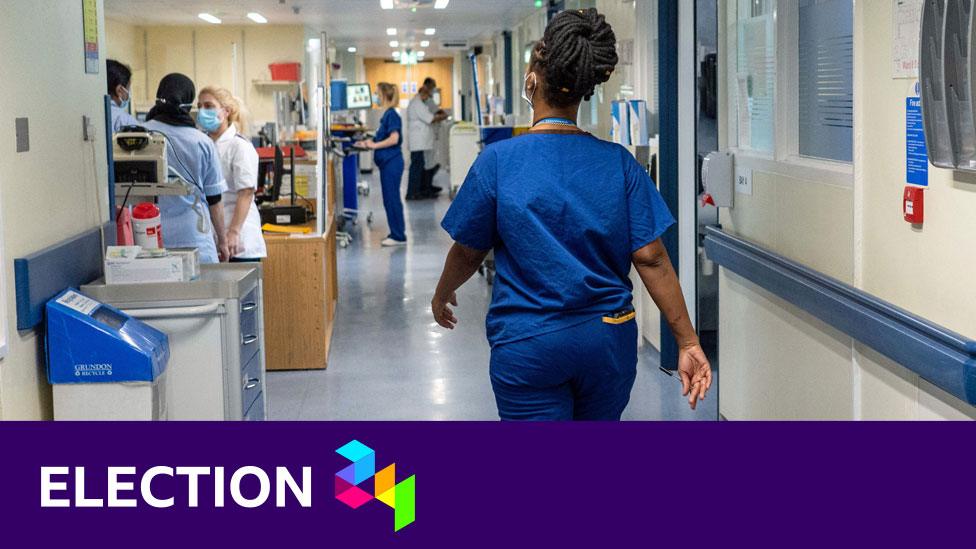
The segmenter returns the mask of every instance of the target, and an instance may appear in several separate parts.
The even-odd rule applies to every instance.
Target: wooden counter
[[[292,370],[325,369],[332,337],[338,293],[335,222],[331,220],[326,234],[294,237],[265,234],[268,256],[264,263],[265,325],[268,370]]]

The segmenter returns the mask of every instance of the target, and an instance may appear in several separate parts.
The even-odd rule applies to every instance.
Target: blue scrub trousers
[[[381,187],[384,207],[390,232],[389,237],[400,242],[406,242],[404,213],[400,193],[400,188],[404,167],[404,161],[403,156],[398,154],[394,157],[377,163],[380,173]]]
[[[608,318],[597,317],[582,324],[522,340],[496,345],[491,352],[490,375],[500,418],[504,420],[548,421],[588,420],[619,420],[628,403],[636,375],[637,353],[637,328],[635,319],[616,324]]]

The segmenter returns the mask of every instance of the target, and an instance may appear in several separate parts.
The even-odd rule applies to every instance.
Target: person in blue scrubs
[[[534,126],[527,134],[487,146],[473,165],[441,225],[455,239],[431,304],[436,322],[451,330],[456,324],[457,289],[475,273],[491,249],[495,252],[496,276],[486,330],[491,347],[490,378],[502,420],[619,420],[629,400],[636,373],[638,337],[629,274],[633,265],[676,336],[680,351],[678,363],[683,392],[693,410],[711,385],[711,369],[691,323],[675,272],[660,237],[675,221],[647,173],[624,147],[600,140],[576,127],[579,103],[593,95],[596,86],[608,80],[617,62],[613,29],[595,9],[564,11],[553,18],[535,49],[524,83],[523,97],[533,109]]]
[[[383,82],[376,85],[381,108],[385,109],[378,129],[373,139],[361,142],[362,146],[374,150],[374,161],[379,169],[384,207],[390,231],[389,235],[381,243],[386,248],[406,245],[405,223],[400,190],[404,168],[404,160],[402,152],[402,121],[395,108],[399,103],[399,92],[395,85]]]
[[[143,126],[148,130],[164,134],[168,145],[168,164],[171,172],[175,171],[191,188],[188,196],[159,196],[164,246],[168,248],[198,248],[202,264],[229,260],[225,236],[224,211],[220,203],[227,186],[222,174],[219,156],[213,141],[198,128],[189,113],[196,95],[194,84],[186,75],[174,73],[164,77],[159,84],[155,106],[151,109]]]
[[[130,87],[131,79],[131,70],[125,65],[113,59],[106,60],[107,83],[108,87],[107,92],[110,97],[110,107],[113,133],[118,133],[122,127],[139,125],[138,120],[131,116],[128,111],[131,95]]]

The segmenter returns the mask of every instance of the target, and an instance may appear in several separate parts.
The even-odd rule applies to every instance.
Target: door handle
[[[258,340],[258,336],[256,335],[249,335],[245,336],[242,336],[242,345],[246,346],[252,344]]]
[[[256,378],[245,379],[245,383],[243,388],[245,391],[253,389],[260,385],[260,379]]]
[[[247,312],[255,310],[257,308],[257,304],[254,302],[246,302],[248,303],[243,303],[241,306],[241,312]]]

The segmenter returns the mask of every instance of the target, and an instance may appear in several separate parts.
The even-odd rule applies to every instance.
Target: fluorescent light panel
[[[386,34],[389,36],[394,36],[397,34],[397,30],[395,27],[391,27],[386,29]]]
[[[393,0],[380,0],[380,4],[382,9],[387,10],[393,9],[394,5],[392,4],[394,4]]]
[[[357,52],[357,48],[355,46],[351,46],[346,50],[350,53],[355,53]]]
[[[434,28],[427,28],[424,30],[424,34],[430,36],[435,34],[436,33],[436,29]]]
[[[399,43],[397,40],[393,40],[389,42],[389,46],[392,48],[396,48],[399,47]]]
[[[254,22],[260,24],[264,24],[268,22],[268,21],[264,16],[259,13],[255,12],[251,12],[247,14],[248,18]]]
[[[436,0],[434,6],[435,9],[444,9],[448,6],[449,2],[449,0]]]
[[[430,46],[430,41],[427,40],[423,40],[420,42],[420,46],[425,48]]]
[[[201,19],[209,23],[216,24],[221,24],[221,20],[215,16],[211,14],[207,13],[201,13],[197,15]]]

